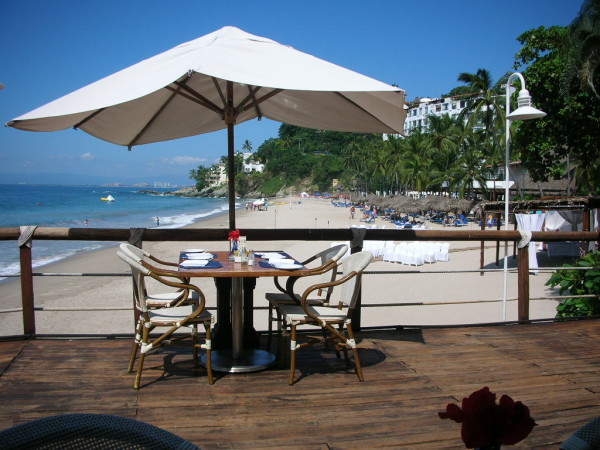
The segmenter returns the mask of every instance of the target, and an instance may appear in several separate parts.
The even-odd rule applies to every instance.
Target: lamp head
[[[531,106],[531,97],[527,89],[521,89],[518,96],[518,108],[506,117],[509,120],[527,120],[539,118],[546,116],[546,113]]]

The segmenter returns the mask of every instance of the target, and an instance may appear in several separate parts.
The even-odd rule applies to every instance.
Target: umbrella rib
[[[127,146],[129,150],[136,144],[138,140],[146,131],[153,123],[162,112],[171,102],[174,98],[179,92],[173,91],[169,98],[164,102],[158,110],[151,118],[141,130]]]
[[[73,126],[74,129],[78,129],[80,126],[84,124],[88,121],[92,119],[97,115],[106,109],[107,108],[102,108],[98,110],[86,117],[84,119]]]
[[[244,103],[250,98],[254,100],[248,105],[243,107],[239,106],[240,110],[239,112],[243,112],[253,107],[255,108],[261,103],[280,93],[284,91],[284,89],[274,89],[257,100],[252,94],[252,93],[243,100],[245,101],[239,104],[241,105]],[[255,92],[258,92],[259,87]]]
[[[202,95],[188,86],[185,85],[179,82],[174,82],[178,87],[188,92],[188,94],[169,86],[166,87],[173,92],[187,99],[195,102],[213,111],[222,116],[224,110],[218,106]]]
[[[211,77],[216,90],[220,97],[223,105],[226,105],[227,103],[225,96],[218,82],[218,79],[214,77]]]
[[[248,86],[249,95],[252,99],[254,104],[256,101],[255,93],[261,88],[259,87],[255,89],[257,90],[252,90],[250,86]],[[260,120],[262,119],[262,113],[257,103],[255,105],[256,114],[259,121]]]
[[[347,97],[337,90],[335,93],[336,94],[342,98],[342,99],[351,104],[355,107],[359,109],[374,119],[378,122],[390,128],[392,128],[391,126],[383,122],[376,116],[359,105],[352,100]]]
[[[237,108],[240,112],[246,111],[245,104],[251,99],[255,101],[256,101],[255,96],[255,94],[262,88],[259,86],[255,86],[254,89],[251,85],[247,85],[249,93],[238,105]]]

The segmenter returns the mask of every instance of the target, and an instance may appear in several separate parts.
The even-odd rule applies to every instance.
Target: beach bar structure
[[[517,200],[509,202],[509,223],[513,223],[513,228],[517,230],[516,214],[530,214],[554,212],[560,213],[573,212],[569,231],[587,231],[597,229],[599,223],[600,197],[542,197],[541,199],[529,200]],[[503,200],[499,202],[481,202],[478,206],[480,221],[480,226],[482,230],[486,229],[486,220],[489,216],[493,217],[496,229],[500,231],[502,221],[504,212],[505,204]],[[555,244],[564,249],[568,247],[573,248],[579,253],[586,253],[589,248],[599,249],[599,242],[589,244],[585,242],[579,242],[575,239],[570,239],[565,233],[563,241]],[[500,263],[500,242],[496,243],[496,266]],[[482,250],[480,265],[482,269],[485,265],[484,254]],[[513,257],[516,252],[516,246],[513,246]],[[483,240],[480,246],[483,250],[484,244]],[[566,254],[572,256],[571,252]]]
[[[126,367],[133,334],[121,335],[102,334],[102,324],[96,322],[88,335],[43,335],[36,332],[36,314],[43,313],[44,305],[36,305],[34,277],[43,276],[31,268],[31,251],[26,240],[18,247],[21,257],[21,279],[23,334],[0,339],[0,393],[4,404],[0,414],[0,430],[40,418],[61,414],[106,414],[135,419],[173,433],[202,448],[230,447],[239,448],[287,447],[292,448],[352,447],[433,448],[465,448],[460,438],[460,425],[439,418],[437,413],[484,386],[526,404],[537,424],[532,433],[515,448],[556,448],[581,427],[600,415],[600,355],[594,350],[600,333],[600,318],[569,321],[530,321],[527,281],[519,282],[519,320],[511,322],[449,327],[363,327],[357,335],[366,381],[358,382],[352,369],[330,352],[305,350],[299,356],[300,380],[293,386],[288,386],[288,369],[278,367],[255,373],[219,374],[214,385],[208,385],[203,367],[193,368],[191,353],[170,347],[147,357],[143,385],[139,391],[134,390]],[[406,230],[366,229],[364,233],[346,229],[241,229],[250,241],[352,241],[354,253],[368,240],[512,241],[522,238],[517,230]],[[122,242],[131,240],[132,229],[38,228],[30,232],[30,240],[82,240]],[[226,229],[148,229],[135,232],[139,242],[197,242],[226,241]],[[558,242],[566,238],[595,243],[600,236],[597,230],[573,233],[532,232],[534,242]],[[527,245],[518,251],[518,277],[529,278]],[[0,229],[0,239],[16,241],[23,236],[18,228]],[[73,281],[65,277],[65,289]]]

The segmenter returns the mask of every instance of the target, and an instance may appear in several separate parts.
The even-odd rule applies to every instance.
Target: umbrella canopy
[[[181,45],[113,74],[10,121],[7,126],[29,131],[55,131],[73,127],[112,143],[129,147],[191,136],[228,128],[230,228],[235,228],[234,150],[233,125],[263,117],[297,126],[338,131],[384,133],[402,133],[406,114],[404,109],[405,91],[322,60],[266,38],[255,36],[234,27],[225,27],[212,33]]]

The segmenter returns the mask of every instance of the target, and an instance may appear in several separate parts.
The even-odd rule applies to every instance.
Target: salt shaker
[[[249,266],[253,266],[255,263],[255,256],[253,251],[251,249],[248,256],[248,260],[247,263]]]

